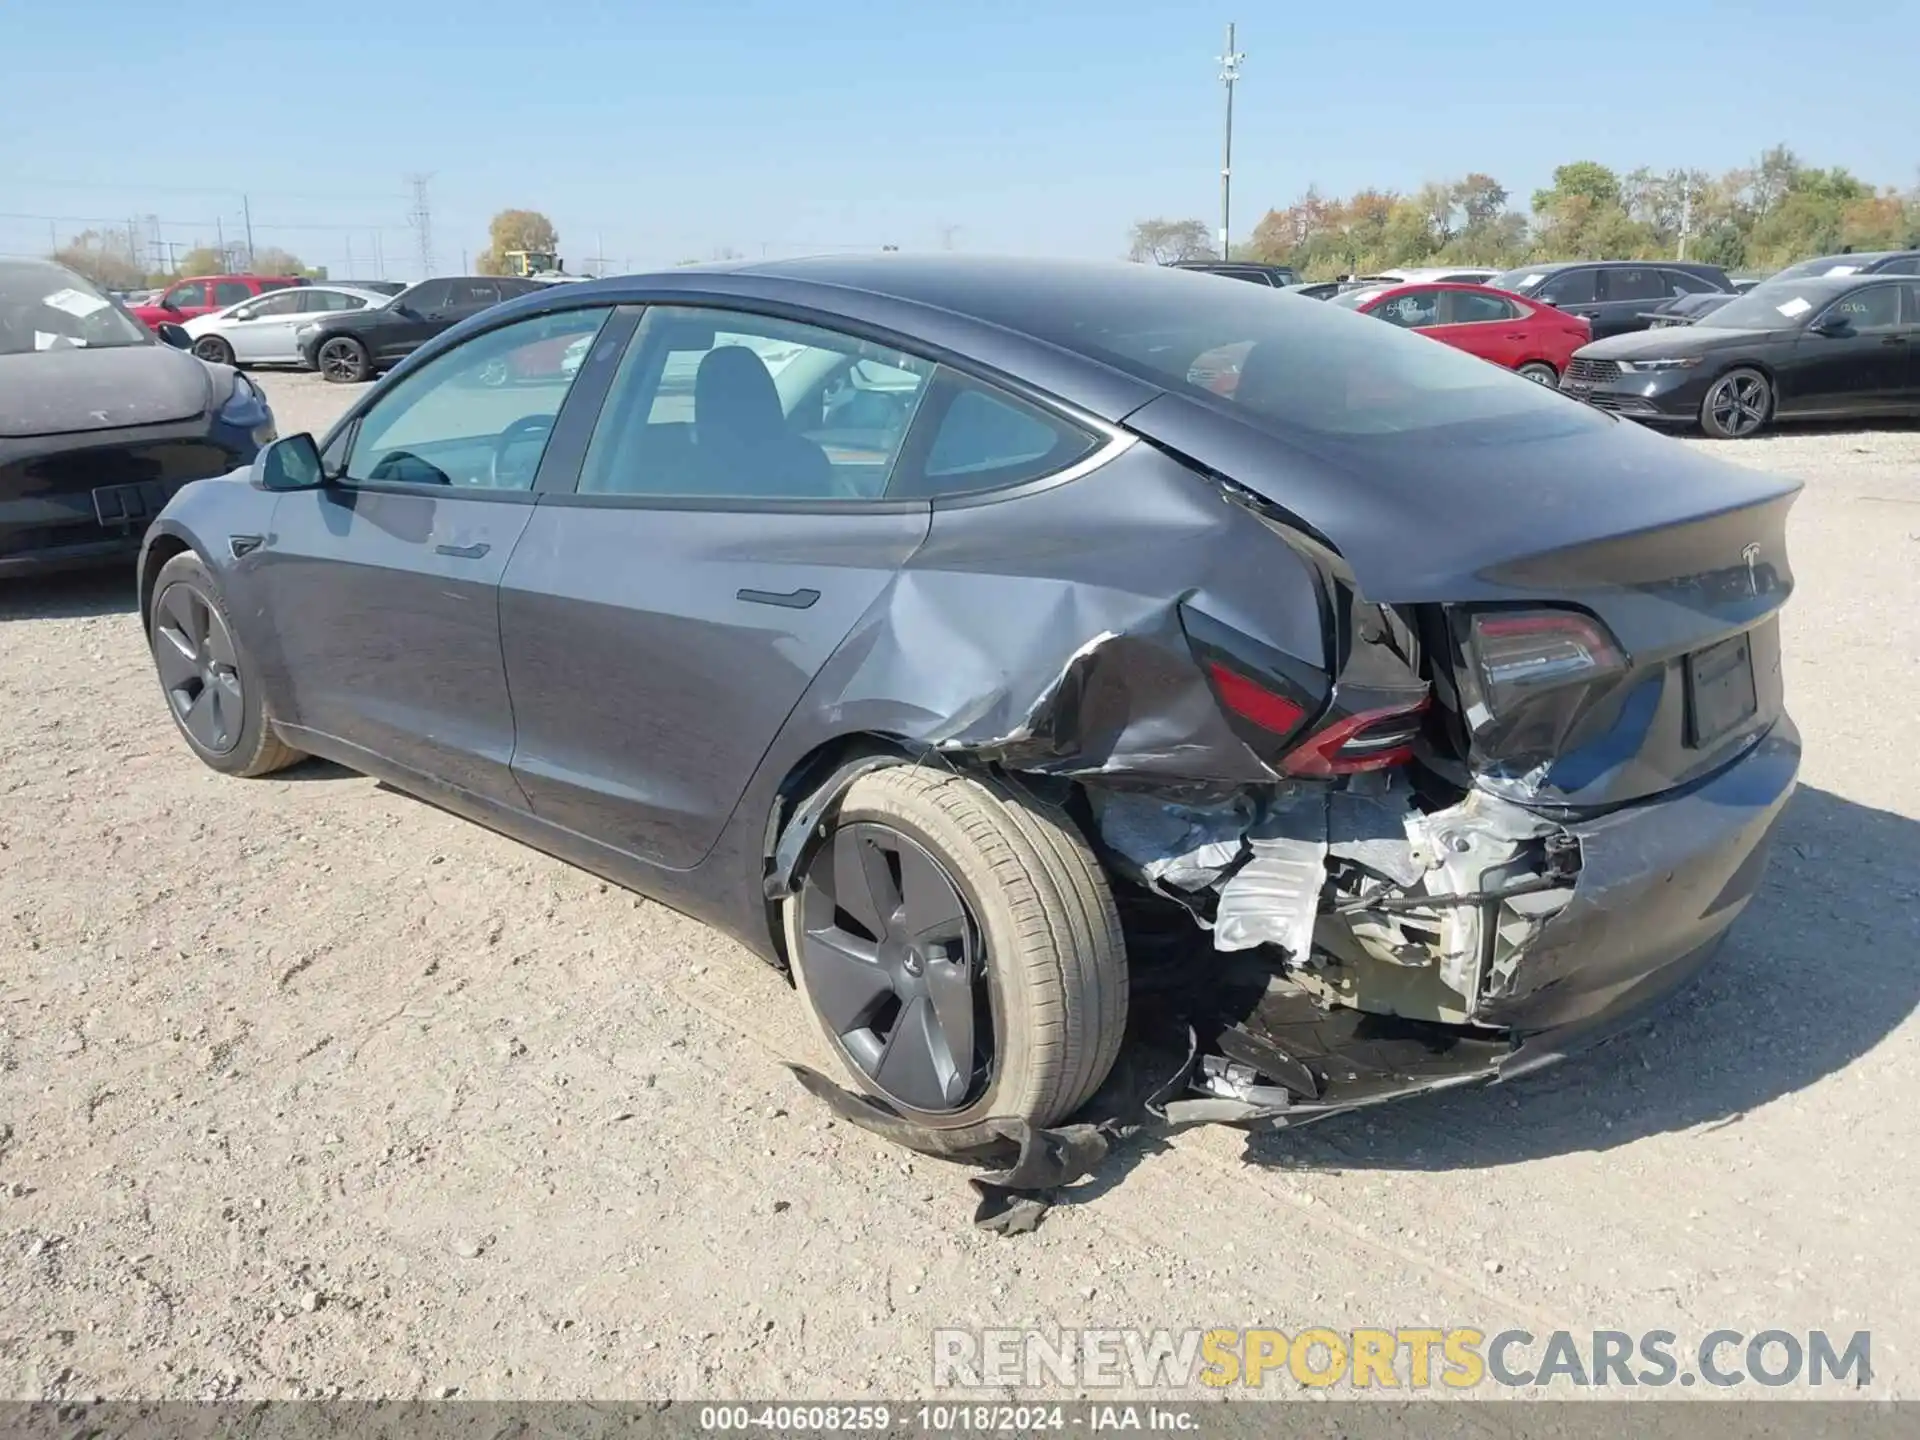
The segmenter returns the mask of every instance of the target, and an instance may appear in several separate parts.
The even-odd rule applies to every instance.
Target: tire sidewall
[[[1537,361],[1524,363],[1516,372],[1522,378],[1550,389],[1558,387],[1559,373],[1554,366],[1546,362]],[[1536,373],[1542,377],[1536,379]]]
[[[215,336],[209,336],[197,341],[192,348],[192,353],[204,362],[237,368],[231,345],[222,338]],[[202,346],[206,346],[206,353],[202,352]]]
[[[959,890],[979,929],[985,952],[989,1010],[993,1021],[994,1045],[991,1074],[986,1090],[964,1110],[932,1114],[914,1110],[885,1095],[850,1059],[826,1023],[807,988],[800,947],[803,943],[803,899],[799,891],[782,902],[781,915],[794,982],[822,1039],[856,1089],[915,1124],[939,1133],[951,1144],[987,1143],[1000,1137],[983,1123],[991,1118],[1026,1114],[1034,1103],[1036,1084],[1030,1065],[1036,1045],[1029,992],[1007,981],[999,958],[1014,946],[1015,921],[1002,889],[993,884],[990,869],[976,851],[957,855],[954,842],[930,829],[919,804],[902,800],[897,810],[854,804],[840,808],[833,829],[864,822],[887,826],[920,845],[939,862]],[[831,832],[815,852],[815,862],[832,839]]]
[[[1751,438],[1761,433],[1771,421],[1776,400],[1770,379],[1762,372],[1749,366],[1736,366],[1714,380],[1703,397],[1700,410],[1700,425],[1706,435],[1717,440],[1737,440]],[[1765,389],[1767,399],[1766,412],[1755,429],[1743,435],[1736,435],[1719,427],[1712,418],[1711,403],[1713,395],[1726,382],[1740,375],[1749,375],[1761,382]]]
[[[162,684],[162,700],[177,732],[198,759],[221,774],[241,775],[255,762],[268,738],[259,677],[233,625],[223,597],[208,568],[196,553],[188,551],[168,561],[156,577],[145,625],[150,652],[161,642],[157,634],[163,599],[170,590],[185,584],[217,610],[233,644],[242,691],[242,719],[238,741],[226,752],[217,754],[204,749],[183,726]],[[157,664],[154,679],[160,684]]]

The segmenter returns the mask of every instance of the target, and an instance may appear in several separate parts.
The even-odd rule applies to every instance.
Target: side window
[[[205,306],[209,304],[207,284],[201,280],[178,285],[166,293],[163,304],[179,309]]]
[[[1596,277],[1598,272],[1590,268],[1581,268],[1555,274],[1542,283],[1534,293],[1540,300],[1555,305],[1582,304],[1593,303],[1596,299]]]
[[[693,308],[650,308],[614,379],[583,464],[580,493],[683,499],[742,500],[880,499],[932,375],[928,362],[848,335],[765,316]]]
[[[1439,324],[1438,296],[1441,292],[1428,288],[1409,291],[1390,298],[1376,307],[1371,314],[1404,328],[1422,328]]]
[[[1215,272],[1231,278],[1262,285],[1271,285],[1267,274],[1258,270],[1237,269]]]
[[[1659,270],[1648,267],[1632,267],[1607,270],[1601,273],[1605,288],[1603,298],[1609,302],[1650,301],[1668,298],[1669,292]]]
[[[252,287],[241,281],[219,281],[214,284],[212,302],[215,306],[224,307],[245,301],[255,293]]]
[[[565,366],[567,350],[580,339],[597,333],[610,311],[600,308],[537,316],[481,334],[414,371],[380,397],[360,417],[340,478],[349,481],[522,491],[531,489],[554,422],[579,369]]]
[[[447,308],[450,304],[451,282],[446,280],[429,280],[422,282],[412,290],[406,293],[406,302],[409,307],[423,315],[429,315]]]
[[[264,279],[258,282],[260,291],[264,292],[294,287],[303,282],[291,279],[276,279]]]
[[[1900,285],[1883,284],[1855,291],[1833,302],[1819,318],[1836,317],[1844,320],[1858,333],[1892,330],[1900,325]]]
[[[324,312],[329,313],[363,309],[366,302],[358,297],[335,291],[312,290],[296,292],[294,297],[302,303],[303,310],[310,313]]]
[[[1443,310],[1444,324],[1469,324],[1503,322],[1513,320],[1517,313],[1514,304],[1497,296],[1469,291],[1442,291],[1444,301]]]
[[[1901,287],[1904,293],[1903,305],[1904,309],[1903,323],[1909,327],[1920,327],[1920,282],[1908,282]]]
[[[500,302],[500,287],[493,282],[470,280],[457,280],[452,282],[451,305],[456,308],[484,308]]]
[[[1911,276],[1920,275],[1920,256],[1910,256],[1891,261],[1883,267],[1880,273]]]
[[[236,314],[235,319],[262,319],[300,313],[300,296],[295,292],[288,291],[265,297]]]
[[[890,498],[923,498],[970,493],[1022,483],[1062,470],[1092,454],[1100,445],[1099,437],[999,390],[969,380],[943,367],[922,421],[933,429],[921,464],[897,472],[887,492]]]
[[[1706,293],[1721,293],[1708,280],[1689,272],[1674,270],[1663,270],[1661,273],[1666,285],[1666,294],[1673,296]]]

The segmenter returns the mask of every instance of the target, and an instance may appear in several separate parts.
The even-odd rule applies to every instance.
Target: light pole
[[[1244,54],[1235,50],[1235,24],[1228,22],[1225,53],[1220,58],[1221,69],[1220,78],[1225,88],[1225,127],[1221,181],[1221,219],[1219,243],[1220,259],[1229,259],[1231,184],[1231,168],[1234,88]]]

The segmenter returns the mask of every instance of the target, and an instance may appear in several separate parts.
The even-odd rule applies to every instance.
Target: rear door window
[[[1444,291],[1442,295],[1442,324],[1471,324],[1505,322],[1517,318],[1518,310],[1514,303],[1497,296],[1468,291]]]
[[[1682,295],[1708,293],[1720,293],[1717,288],[1704,278],[1690,272],[1675,270],[1663,270],[1661,273],[1669,295]]]
[[[1660,271],[1650,267],[1631,267],[1599,271],[1604,287],[1603,299],[1609,302],[1635,302],[1654,301],[1668,298],[1670,293]]]
[[[1597,271],[1591,268],[1579,268],[1550,276],[1533,293],[1540,299],[1553,305],[1581,304],[1594,303],[1597,298]]]
[[[223,307],[243,302],[256,293],[252,287],[244,282],[236,281],[218,281],[213,288],[213,305]]]
[[[193,281],[176,286],[166,293],[162,304],[177,309],[203,307],[209,304],[209,287],[204,281]],[[244,294],[240,298],[246,298]]]
[[[1415,329],[1429,327],[1439,323],[1439,299],[1441,292],[1432,288],[1420,288],[1391,296],[1374,307],[1369,314],[1403,328]]]

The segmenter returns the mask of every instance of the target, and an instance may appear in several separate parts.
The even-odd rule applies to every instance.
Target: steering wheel
[[[523,444],[537,437],[543,445],[550,434],[556,418],[554,414],[534,414],[521,417],[507,426],[496,439],[489,463],[489,482],[493,488],[523,488],[520,478],[504,459],[515,444]],[[534,462],[537,471],[538,459],[537,455]],[[533,477],[527,476],[529,486]]]
[[[415,484],[451,485],[451,479],[445,472],[413,453],[403,449],[396,449],[385,453],[369,472],[368,480]]]

